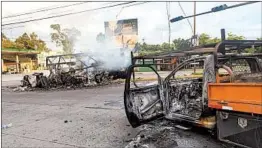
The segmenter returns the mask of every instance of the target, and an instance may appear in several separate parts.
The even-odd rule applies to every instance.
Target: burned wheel
[[[40,79],[40,80],[42,87],[47,89],[49,86],[48,80],[46,76],[42,76]]]
[[[102,82],[103,75],[101,74],[96,74],[95,77],[95,82],[98,83],[98,84]]]
[[[124,95],[124,100],[125,112],[129,122],[133,128],[137,127],[141,125],[141,123],[139,119],[136,114],[132,111],[133,105],[132,101],[129,99],[129,96],[126,92]]]

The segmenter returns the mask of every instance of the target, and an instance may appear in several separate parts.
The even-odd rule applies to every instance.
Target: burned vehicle
[[[21,81],[21,87],[26,88],[43,88],[47,89],[52,88],[79,88],[91,85],[95,82],[97,84],[107,84],[113,80],[122,79],[126,79],[126,65],[129,64],[128,61],[121,61],[125,59],[125,54],[130,51],[121,49],[116,53],[119,53],[121,57],[119,60],[124,64],[120,65],[120,66],[111,61],[119,62],[106,57],[108,55],[102,55],[98,53],[84,53],[72,54],[58,55],[50,56],[46,57],[46,65],[49,71],[49,75],[44,77],[44,73],[35,73],[31,75],[25,75]]]
[[[255,105],[256,110],[243,109],[241,105],[250,103],[252,100],[240,102],[232,108],[227,107],[228,102],[219,102],[210,98],[212,92],[214,94],[226,93],[224,92],[215,92],[210,89],[209,84],[237,86],[231,90],[234,91],[243,86],[252,91],[256,90],[256,98],[250,98],[259,100],[262,92],[262,65],[260,61],[262,54],[240,54],[240,52],[247,48],[256,48],[261,47],[262,41],[257,40],[247,40],[235,41],[225,40],[217,44],[213,44],[208,47],[196,47],[179,53],[188,56],[194,54],[203,55],[197,57],[191,58],[182,62],[166,77],[162,79],[152,64],[138,64],[135,62],[139,59],[143,60],[149,58],[155,59],[160,58],[170,57],[172,53],[164,56],[132,57],[133,64],[127,70],[128,75],[125,82],[124,101],[126,115],[132,127],[136,127],[161,117],[177,121],[185,121],[205,128],[215,133],[219,132],[218,136],[220,140],[229,141],[233,141],[232,143],[242,146],[254,147],[258,147],[262,146],[261,134],[256,133],[250,131],[249,135],[259,142],[255,144],[249,139],[243,139],[244,136],[240,134],[243,130],[239,131],[233,134],[231,128],[237,126],[235,121],[231,123],[219,121],[226,115],[225,119],[232,114],[220,112],[224,110],[231,110],[236,115],[240,117],[250,113],[250,127],[261,131],[262,127],[262,110],[262,101]],[[135,68],[148,67],[155,73],[157,80],[156,84],[142,86],[137,83],[135,79]],[[196,70],[191,68],[192,63],[197,64],[197,70],[200,74],[195,76]],[[231,133],[222,134],[229,130]],[[219,89],[224,90],[221,86]],[[217,114],[222,117],[218,118]],[[230,137],[231,134],[234,138]],[[245,108],[251,108],[249,106]],[[238,141],[244,141],[242,143]]]

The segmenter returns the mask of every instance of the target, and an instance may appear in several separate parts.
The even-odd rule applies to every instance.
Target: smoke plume
[[[110,41],[106,41],[104,42],[95,44],[95,46],[84,53],[88,55],[83,60],[85,61],[86,65],[90,65],[95,63],[95,61],[100,62],[103,64],[99,67],[106,70],[120,70],[124,68],[126,68],[131,65],[131,49],[125,48],[120,47]]]

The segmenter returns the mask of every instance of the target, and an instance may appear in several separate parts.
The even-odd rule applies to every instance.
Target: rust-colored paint
[[[177,60],[177,58],[174,58],[171,60],[171,64],[176,64]]]
[[[236,111],[249,113],[262,114],[262,83],[210,83],[208,86],[208,105],[209,107],[216,106],[223,106],[226,108],[232,108],[232,110]]]
[[[212,116],[208,117],[204,117],[200,118],[199,123],[198,121],[199,126],[207,128],[212,129],[214,128],[216,124],[216,120],[215,116]]]

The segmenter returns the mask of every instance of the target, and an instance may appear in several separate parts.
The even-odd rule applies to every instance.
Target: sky
[[[25,32],[29,33],[34,32],[43,40],[46,41],[48,47],[54,50],[61,49],[51,42],[50,33],[53,31],[49,28],[51,24],[61,24],[61,28],[70,28],[75,27],[81,32],[81,36],[78,39],[75,47],[81,51],[88,48],[92,48],[96,41],[96,37],[100,32],[104,33],[104,22],[123,19],[138,18],[138,37],[141,42],[143,38],[146,43],[153,44],[168,42],[168,23],[166,11],[166,2],[151,2],[124,8],[122,6],[94,11],[62,17],[27,23],[14,25],[2,26],[2,32],[8,37],[12,39],[19,36]],[[249,39],[255,39],[262,36],[262,2],[252,4],[227,10],[196,17],[196,34],[206,33],[213,37],[220,37],[220,29],[224,28],[227,32],[231,32],[238,35],[242,35]],[[2,2],[2,17],[27,12],[34,11],[38,9],[68,5],[80,2]],[[74,12],[115,4],[112,2],[87,2],[87,3],[70,7],[22,16],[12,18],[2,19],[2,24],[26,20],[34,18],[38,18],[66,13],[70,12]],[[178,38],[190,38],[192,35],[192,31],[186,19],[182,21],[171,23],[171,40]],[[224,4],[228,6],[244,2],[196,2],[196,12],[199,13],[207,11],[216,6]],[[173,18],[184,14],[179,6],[178,2],[170,2],[170,17]],[[180,2],[187,16],[193,14],[193,2]],[[189,19],[189,20],[193,26],[193,17]],[[17,26],[24,26],[19,28],[12,28]],[[115,17],[119,13],[118,18]],[[122,9],[121,13],[118,12]]]

